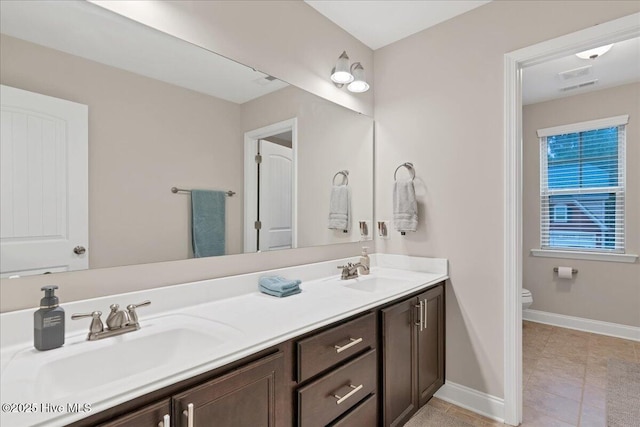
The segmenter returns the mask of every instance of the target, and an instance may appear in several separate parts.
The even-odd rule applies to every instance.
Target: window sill
[[[638,255],[634,254],[604,253],[555,250],[531,249],[530,252],[532,256],[539,257],[574,259],[598,261],[618,262],[629,263],[634,263],[638,260]]]

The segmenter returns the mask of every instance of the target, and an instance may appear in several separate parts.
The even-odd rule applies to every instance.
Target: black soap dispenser
[[[63,309],[59,305],[58,297],[54,295],[55,289],[59,289],[57,285],[48,285],[41,288],[45,293],[45,297],[40,300],[40,309],[34,313],[34,346],[37,350],[44,351],[60,347],[64,344],[65,336],[65,314]]]

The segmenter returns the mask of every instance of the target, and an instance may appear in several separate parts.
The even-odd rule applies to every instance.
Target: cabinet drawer
[[[297,390],[299,426],[304,427],[326,426],[330,422],[354,406],[364,398],[376,391],[377,387],[377,363],[376,350],[372,349],[345,365],[332,371],[315,381]]]
[[[297,342],[297,381],[302,382],[340,362],[366,349],[375,348],[376,336],[376,315],[371,313],[343,324],[326,331]]]
[[[331,424],[330,427],[371,427],[377,425],[377,400],[378,396],[374,394],[370,396],[351,410],[337,421]]]

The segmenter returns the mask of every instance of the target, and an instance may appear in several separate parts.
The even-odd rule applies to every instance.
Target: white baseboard
[[[450,381],[446,381],[444,385],[436,392],[434,396],[444,401],[469,410],[484,416],[500,422],[504,422],[504,400],[502,399]]]
[[[523,319],[535,322],[572,329],[637,341],[640,341],[640,327],[635,327],[619,324],[588,319],[558,314],[536,310],[527,309],[522,312]]]

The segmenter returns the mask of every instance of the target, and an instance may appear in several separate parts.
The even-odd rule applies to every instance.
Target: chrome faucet
[[[119,335],[140,329],[136,308],[144,306],[150,305],[151,301],[145,301],[139,304],[131,304],[127,306],[127,311],[119,310],[119,304],[112,304],[110,307],[111,311],[106,319],[107,329],[105,330],[104,325],[101,319],[102,312],[98,311],[94,311],[91,313],[77,313],[72,315],[70,319],[75,320],[88,317],[92,318],[90,329],[87,340],[92,341]]]
[[[358,277],[360,269],[365,271],[369,271],[369,267],[366,266],[360,263],[355,263],[348,262],[347,265],[337,267],[338,269],[342,269],[341,280],[346,280],[356,278]]]

